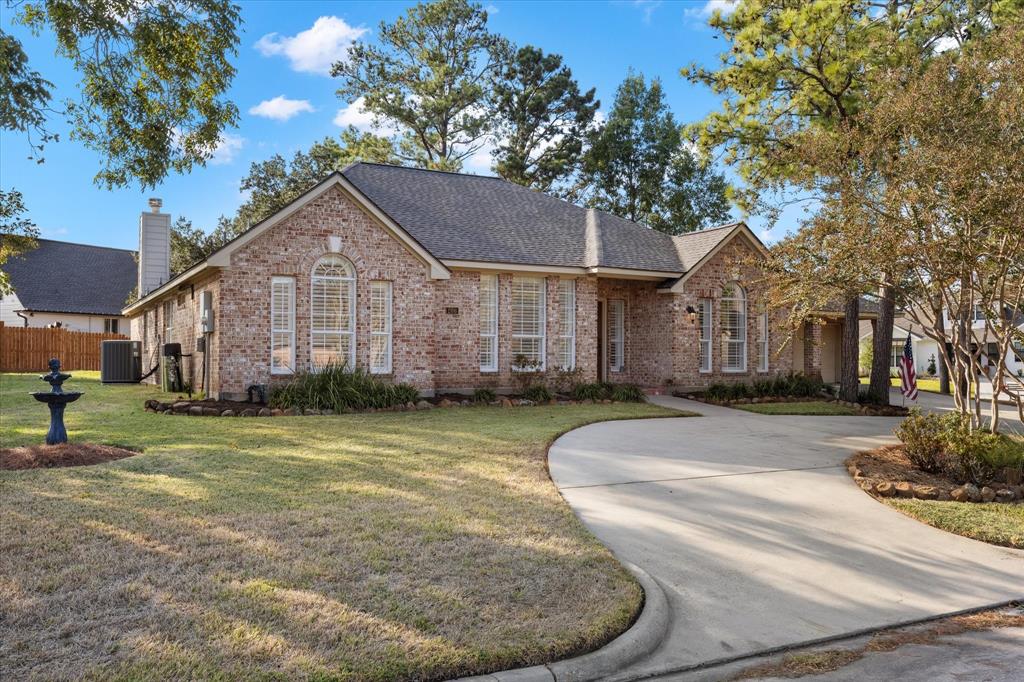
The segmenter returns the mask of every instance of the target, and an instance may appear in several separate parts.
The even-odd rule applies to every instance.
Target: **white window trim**
[[[707,374],[713,372],[713,303],[711,299],[700,299],[697,306],[704,311],[698,316],[699,362],[699,373]]]
[[[719,313],[720,317],[725,301],[736,301],[742,303],[742,324],[739,326],[743,334],[741,367],[728,367],[726,364],[729,353],[723,351],[722,364],[722,372],[735,374],[746,373],[749,371],[748,364],[749,359],[748,354],[748,349],[749,343],[747,325],[747,311],[748,305],[746,291],[736,282],[732,282],[725,288],[734,287],[741,295],[728,297],[723,295]]]
[[[371,334],[371,366],[370,370],[372,374],[391,374],[393,367],[392,321],[393,315],[392,311],[393,303],[393,289],[391,281],[376,280],[370,282],[371,290],[371,322],[370,326]],[[373,301],[374,289],[384,289],[385,303],[385,331],[374,331],[373,308]],[[373,367],[372,338],[386,338],[386,365],[378,367]]]
[[[272,375],[289,375],[294,373],[296,362],[296,345],[295,322],[296,312],[295,297],[296,285],[294,277],[274,276],[271,281],[271,320],[270,349],[271,357],[270,366]],[[273,323],[273,308],[274,284],[287,284],[289,290],[288,294],[289,328],[274,328]],[[291,350],[289,366],[275,368],[273,360],[274,342],[274,335],[284,333],[289,334],[291,339]]]
[[[573,371],[576,367],[576,279],[560,279],[559,286],[560,341],[568,343],[569,355],[569,362],[567,366],[563,366],[562,370]],[[571,300],[568,312],[563,304],[563,286]],[[566,326],[570,332],[565,334]],[[560,364],[562,360],[560,352],[559,360]]]
[[[759,335],[757,340],[758,346],[758,367],[757,371],[760,373],[766,373],[770,371],[769,320],[767,309],[759,315]]]
[[[314,334],[312,308],[313,310],[314,280],[319,279],[350,282],[349,293],[351,317],[351,329],[347,331],[336,332],[330,331],[323,331],[319,333],[337,333],[350,336],[349,353],[347,364],[350,371],[356,367],[356,345],[357,311],[356,307],[357,297],[357,279],[354,266],[350,260],[339,254],[331,254],[323,255],[314,265],[310,275],[310,312],[309,319],[310,341],[310,354],[309,359],[311,371],[317,372],[318,368],[312,363],[315,352],[313,341]],[[353,272],[353,277],[319,276],[314,274],[316,269],[323,260],[329,257],[338,257],[348,262]]]
[[[608,321],[610,329],[608,345],[608,359],[609,371],[612,373],[620,373],[624,370],[625,364],[625,301],[622,299],[609,299],[608,304]],[[617,343],[619,347],[618,360],[617,364],[612,364],[612,345]],[[619,325],[613,327],[612,323],[615,317],[612,311],[616,307],[620,307],[620,314],[618,315]]]
[[[492,300],[490,302],[493,307],[493,319],[492,330],[486,333],[480,328],[481,348],[483,339],[493,339],[491,364],[486,365],[480,362],[480,372],[492,373],[497,372],[499,367],[499,345],[498,341],[499,321],[499,279],[497,274],[480,274],[481,284],[479,291],[479,309],[482,310],[484,302],[484,289],[482,285],[484,281],[492,282],[491,293]]]
[[[534,281],[539,283],[540,296],[539,301],[540,314],[539,335],[533,335],[515,334],[513,327],[511,338],[538,339],[539,343],[540,364],[536,367],[521,367],[513,365],[512,372],[541,372],[546,371],[546,338],[547,304],[547,280],[542,277],[524,277],[522,278],[513,278],[513,287],[516,281]],[[509,303],[514,310],[514,300]],[[514,321],[514,312],[512,316]]]
[[[173,319],[174,315],[173,311],[174,305],[173,301],[169,300],[163,302],[163,310],[164,336],[163,343],[171,343],[171,339],[173,334]]]

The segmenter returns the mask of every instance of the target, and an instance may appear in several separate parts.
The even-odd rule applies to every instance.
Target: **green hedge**
[[[416,401],[419,397],[418,389],[408,384],[394,384],[370,374],[362,368],[348,369],[344,363],[329,363],[318,371],[297,373],[288,383],[272,388],[269,401],[272,407],[287,409],[331,409],[337,412],[390,407]]]

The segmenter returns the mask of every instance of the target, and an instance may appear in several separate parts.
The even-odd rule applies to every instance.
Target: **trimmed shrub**
[[[408,384],[392,384],[370,374],[362,368],[348,369],[345,363],[329,363],[318,371],[297,373],[288,383],[272,388],[269,403],[271,407],[286,409],[331,409],[337,412],[375,408],[385,408],[416,401],[419,396],[418,389]]]
[[[482,387],[474,390],[472,397],[472,402],[479,404],[488,404],[495,401],[497,398],[496,392],[489,388]]]
[[[611,399],[620,402],[645,402],[645,397],[641,389],[637,386],[633,384],[620,384],[614,386],[611,392]]]
[[[919,408],[912,408],[908,417],[903,420],[893,432],[904,444],[904,452],[913,465],[923,471],[934,473],[940,473],[944,468],[944,446],[942,418],[934,414],[922,414]]]
[[[992,480],[996,473],[996,467],[991,464],[993,453],[1000,450],[1000,435],[979,429],[971,430],[969,417],[958,413],[949,413],[942,418],[942,436],[945,448],[947,474],[959,480],[982,485]]]
[[[547,403],[553,399],[553,395],[549,389],[543,384],[538,383],[528,386],[523,392],[523,398],[539,404],[542,403]]]

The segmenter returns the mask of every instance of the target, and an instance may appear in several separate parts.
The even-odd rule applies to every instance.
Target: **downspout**
[[[15,311],[15,314],[19,317],[24,320],[24,327],[29,327],[29,321],[28,317],[25,316],[22,311]]]

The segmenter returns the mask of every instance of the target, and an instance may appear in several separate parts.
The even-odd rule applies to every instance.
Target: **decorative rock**
[[[432,409],[434,406],[429,402],[425,400],[420,400],[415,404],[416,410],[425,410]]]
[[[231,417],[235,416],[235,412],[234,411],[230,409],[226,409],[220,413],[220,416],[225,417]]]
[[[321,416],[321,411],[317,409],[303,409],[303,415],[308,416]]]
[[[258,410],[258,416],[263,417],[268,417],[272,416],[272,412],[269,408],[263,407]]]
[[[874,488],[877,494],[882,497],[893,497],[896,493],[895,487],[889,482],[881,482]]]
[[[861,489],[870,494],[874,492],[875,486],[871,481],[862,479],[863,480],[858,481],[858,484]]]
[[[513,406],[512,401],[506,397],[502,397],[499,402],[501,407],[505,408],[509,408]]]
[[[1016,497],[1013,491],[1007,488],[1003,488],[996,491],[996,501],[1001,502],[1012,502]]]
[[[953,501],[962,502],[970,502],[970,497],[965,487],[961,486],[954,489],[950,492],[950,496]]]
[[[203,416],[203,410],[202,406],[195,405],[188,408],[188,414],[195,416]]]
[[[962,486],[967,495],[967,501],[974,502],[979,502],[981,499],[981,491],[973,484],[969,483]]]
[[[898,482],[895,485],[896,496],[903,498],[912,498],[914,495],[913,486],[908,482]]]
[[[171,406],[173,411],[179,413],[186,413],[190,407],[190,403],[182,401],[180,402],[176,402]]]
[[[939,501],[951,501],[952,499],[951,495],[949,490],[943,489],[939,489],[937,499]]]
[[[938,490],[936,487],[927,485],[915,485],[913,489],[914,491],[914,498],[926,500],[934,500],[938,498]]]
[[[980,493],[981,501],[984,502],[991,502],[995,500],[996,496],[996,491],[990,487],[986,486],[981,489]]]
[[[441,400],[440,400],[437,406],[442,408],[446,408],[454,406],[453,405],[453,403],[448,399],[443,399]]]
[[[285,408],[283,411],[284,416],[295,416],[298,414],[296,409],[294,408]]]
[[[255,409],[245,409],[240,412],[240,416],[245,417],[254,417],[257,413]]]
[[[285,411],[279,408],[272,408],[271,411],[272,416],[283,416]]]
[[[211,407],[202,407],[202,414],[205,416],[220,416],[221,412],[217,408]]]

